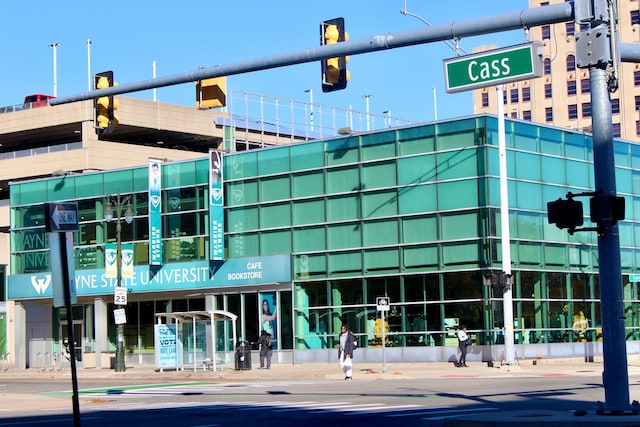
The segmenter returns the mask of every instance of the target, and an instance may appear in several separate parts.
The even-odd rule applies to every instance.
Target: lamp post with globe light
[[[133,220],[133,211],[130,201],[132,196],[121,197],[119,190],[116,196],[108,196],[104,214],[105,220],[110,221],[115,218],[116,222],[116,251],[117,287],[122,287],[122,246],[121,235],[122,227],[121,225],[123,217],[127,224],[131,224]],[[124,354],[124,323],[117,323],[117,341],[115,367],[115,372],[124,372],[126,369]],[[123,216],[123,209],[126,205],[126,209]]]

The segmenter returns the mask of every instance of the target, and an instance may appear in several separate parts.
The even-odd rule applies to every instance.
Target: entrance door
[[[82,360],[82,339],[84,335],[83,332],[83,323],[81,320],[75,321],[74,319],[73,324],[73,331],[76,361],[81,362]],[[69,339],[68,326],[65,320],[60,326],[60,339],[61,351],[64,350],[68,354],[70,350],[69,343]]]

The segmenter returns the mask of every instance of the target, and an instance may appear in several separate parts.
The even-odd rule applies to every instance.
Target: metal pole
[[[116,203],[116,239],[117,245],[116,250],[117,282],[117,287],[122,287],[122,253],[121,230],[121,225],[122,203],[120,194],[118,191]],[[115,372],[125,372],[126,370],[124,350],[124,324],[120,322],[117,326],[117,340],[115,368]]]
[[[92,43],[90,39],[87,39],[87,67],[88,89],[86,90],[91,91],[92,89],[91,66],[91,45]]]
[[[497,100],[499,163],[500,198],[501,228],[502,264],[503,273],[508,279],[511,274],[511,264],[510,241],[508,186],[507,164],[506,141],[504,110],[504,89],[501,84],[496,87]],[[504,364],[510,365],[515,363],[514,330],[512,293],[511,282],[505,284],[503,291],[503,315],[504,333],[505,355]]]
[[[59,241],[61,258],[65,264],[62,270],[62,280],[64,291],[65,306],[67,311],[67,322],[70,358],[70,365],[72,377],[72,396],[73,418],[73,423],[74,427],[80,427],[80,417],[79,402],[78,385],[75,352],[75,336],[73,326],[73,321],[70,284],[69,268],[66,263],[68,258],[67,247],[67,234],[73,234],[67,231],[66,233],[59,233]]]
[[[386,348],[385,341],[385,331],[386,327],[385,320],[385,310],[381,310],[382,328],[382,372],[386,374],[386,363],[385,346]]]
[[[604,362],[603,383],[605,394],[605,409],[613,413],[622,412],[629,407],[629,388],[625,328],[625,316],[623,299],[622,274],[620,251],[619,231],[617,224],[604,229],[598,236],[598,245],[601,309],[603,340],[603,358]],[[606,71],[602,66],[591,66],[590,77],[593,136],[595,189],[603,191],[605,195],[616,195],[615,163],[614,159],[612,118]]]
[[[56,42],[49,45],[49,47],[53,48],[53,96],[57,98],[57,46],[60,46],[61,44]]]
[[[366,38],[310,48],[288,53],[190,71],[184,73],[128,84],[123,84],[95,91],[51,99],[50,105],[57,105],[84,100],[133,92],[191,82],[209,78],[228,76],[316,61],[333,57],[353,55],[460,38],[568,21],[573,19],[573,2],[568,2],[528,9],[487,17],[455,22],[447,24],[396,33],[381,34]]]

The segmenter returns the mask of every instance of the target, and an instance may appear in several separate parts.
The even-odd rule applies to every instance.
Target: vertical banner
[[[127,244],[122,244],[121,246],[122,254],[121,252],[122,266],[122,278],[125,279],[125,278],[132,279],[134,275],[133,260],[134,260],[133,251],[133,244],[129,243]]]
[[[210,150],[209,154],[210,162],[210,186],[209,190],[210,198],[209,214],[210,222],[210,260],[224,260],[224,212],[223,183],[223,172],[222,153],[219,151]]]
[[[148,167],[149,171],[149,265],[162,265],[163,256],[162,239],[161,197],[161,161],[154,159],[150,159]]]
[[[105,278],[117,278],[117,245],[114,243],[107,243],[105,246]]]
[[[105,278],[117,278],[117,245],[114,243],[107,243],[105,246]],[[121,256],[122,262],[122,278],[133,278],[133,244],[122,244],[122,252]]]

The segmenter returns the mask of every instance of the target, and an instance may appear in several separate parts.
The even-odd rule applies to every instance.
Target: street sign
[[[632,282],[640,282],[640,274],[630,274],[629,277],[629,281]]]
[[[114,303],[114,305],[127,305],[127,288],[123,286],[119,286],[115,288]]]
[[[124,308],[120,308],[122,309],[115,309],[113,310],[114,316],[114,321],[116,325],[125,324],[127,323],[126,318],[126,312]]]
[[[376,303],[378,312],[379,311],[389,311],[390,307],[390,298],[388,297],[377,297]]]
[[[63,203],[44,203],[45,215],[45,225],[48,232],[78,231],[78,208],[76,202],[67,202]]]
[[[449,94],[490,86],[494,86],[505,83],[528,79],[542,76],[543,72],[542,53],[542,44],[538,42],[532,42],[526,44],[488,51],[444,60],[446,90]]]

